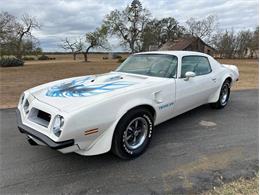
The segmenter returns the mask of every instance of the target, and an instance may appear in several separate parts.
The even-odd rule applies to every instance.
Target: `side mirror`
[[[185,73],[185,77],[184,80],[187,81],[191,78],[196,76],[196,73],[189,71]]]

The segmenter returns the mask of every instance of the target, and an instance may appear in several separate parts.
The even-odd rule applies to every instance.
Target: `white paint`
[[[86,97],[71,97],[67,98],[61,97],[46,97],[46,92],[49,88],[55,85],[74,80],[74,78],[51,82],[25,91],[25,99],[29,99],[30,103],[29,109],[34,107],[50,114],[51,118],[50,124],[47,128],[30,121],[27,116],[23,111],[23,105],[19,103],[18,108],[21,112],[22,123],[44,134],[54,141],[64,141],[70,139],[74,139],[77,146],[74,151],[82,155],[94,155],[104,153],[110,151],[114,131],[117,124],[121,117],[131,109],[140,105],[148,105],[154,108],[155,112],[155,126],[169,119],[203,104],[215,102],[218,100],[220,89],[224,81],[227,77],[231,77],[234,83],[239,75],[237,68],[233,66],[224,66],[220,64],[210,56],[206,54],[196,52],[180,51],[159,51],[157,52],[146,52],[149,53],[156,53],[174,55],[178,57],[178,73],[177,78],[162,78],[124,73],[120,73],[124,81],[133,82],[136,84],[127,87],[111,91],[107,93]],[[181,61],[182,57],[187,55],[198,55],[207,57],[211,65],[212,72],[206,75],[196,76],[186,81],[180,77],[181,71]],[[53,119],[56,115],[60,115],[64,117],[64,121],[63,130],[60,137],[56,137],[51,130]],[[98,128],[99,132],[88,136],[83,135],[86,129]],[[115,72],[104,74],[99,81],[104,83],[111,75],[115,75]],[[208,126],[212,126],[217,124],[207,121],[202,121],[200,125]],[[164,109],[158,109],[166,104],[173,105],[164,107]],[[60,151],[66,153],[66,149]]]

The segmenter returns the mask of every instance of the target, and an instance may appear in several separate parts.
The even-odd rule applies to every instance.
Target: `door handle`
[[[216,82],[217,79],[216,78],[212,78],[212,81]]]

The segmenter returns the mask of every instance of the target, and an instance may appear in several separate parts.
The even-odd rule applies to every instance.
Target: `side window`
[[[208,57],[198,56],[184,56],[182,59],[181,74],[181,78],[183,78],[185,77],[185,73],[189,71],[197,73],[195,74],[197,75],[202,75],[207,74],[211,72],[211,69],[210,64],[207,58]]]

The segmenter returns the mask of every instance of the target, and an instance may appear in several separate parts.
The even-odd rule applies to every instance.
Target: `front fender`
[[[136,107],[144,105],[152,107],[156,112],[156,108],[153,106],[154,104],[153,100],[146,98],[148,99],[142,98],[144,99],[137,98],[139,99],[134,99],[128,102],[127,102],[121,106],[116,117],[121,119],[128,111]],[[155,112],[155,116],[154,120],[156,121],[156,114]]]
[[[114,132],[117,125],[120,119],[130,110],[135,107],[143,105],[147,105],[152,106],[152,100],[146,99],[145,98],[143,99],[137,98],[139,99],[132,99],[131,101],[127,101],[122,105],[120,105],[119,109],[118,109],[115,121],[111,124],[109,128],[104,131],[87,149],[83,150],[75,151],[78,153],[82,155],[86,155],[87,156],[92,155],[96,155],[108,152],[111,149]]]

